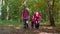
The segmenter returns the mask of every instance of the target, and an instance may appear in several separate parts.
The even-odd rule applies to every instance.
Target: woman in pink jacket
[[[28,28],[28,23],[29,15],[29,11],[26,9],[25,9],[22,14],[23,14],[23,16],[24,28]]]

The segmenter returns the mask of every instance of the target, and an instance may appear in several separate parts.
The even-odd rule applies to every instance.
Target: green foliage
[[[24,0],[4,0],[5,2],[5,4],[2,8],[2,18],[5,18],[7,14],[7,6],[9,6],[9,17],[11,17],[11,19],[17,20],[21,18],[22,16],[22,12],[24,9]],[[34,11],[37,11],[41,13],[42,15],[42,20],[43,22],[46,18],[49,22],[49,16],[48,7],[47,0],[28,0],[27,4],[29,9],[30,9],[29,14],[30,12],[30,17],[32,17],[34,13]],[[53,13],[54,11],[54,19],[56,20],[60,18],[59,16],[58,18],[60,9],[59,5],[60,7],[60,2],[57,0],[55,0],[54,9]]]
[[[3,20],[6,16],[6,12],[7,10],[5,5],[3,6],[1,12],[2,10],[2,16],[1,16]]]

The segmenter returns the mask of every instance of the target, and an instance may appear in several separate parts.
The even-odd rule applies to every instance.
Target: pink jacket
[[[41,14],[40,13],[38,14],[35,13],[34,16],[35,20],[39,20],[38,21],[41,19]]]
[[[29,14],[28,10],[24,10],[23,13],[23,19],[28,19],[29,15]]]
[[[35,20],[35,18],[31,18],[31,22],[34,22]]]

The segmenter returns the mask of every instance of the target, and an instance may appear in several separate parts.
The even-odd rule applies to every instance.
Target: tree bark
[[[4,0],[0,0],[0,17],[1,19],[1,14],[2,2]]]
[[[5,19],[8,20],[9,18],[9,3],[8,2],[10,1],[6,0],[5,0],[6,10],[6,15]]]
[[[51,0],[48,0],[48,1],[49,13],[50,17],[49,15],[50,23],[50,25],[53,26],[55,26],[54,19],[54,18],[53,15],[54,17],[53,12],[54,4],[54,0],[53,1],[51,6],[51,2],[50,4]]]
[[[9,18],[9,7],[7,5],[7,13],[6,20],[10,19]]]

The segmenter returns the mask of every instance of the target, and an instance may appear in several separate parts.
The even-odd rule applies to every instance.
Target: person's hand
[[[28,21],[25,22],[28,23]]]
[[[36,18],[35,19],[36,21]]]

